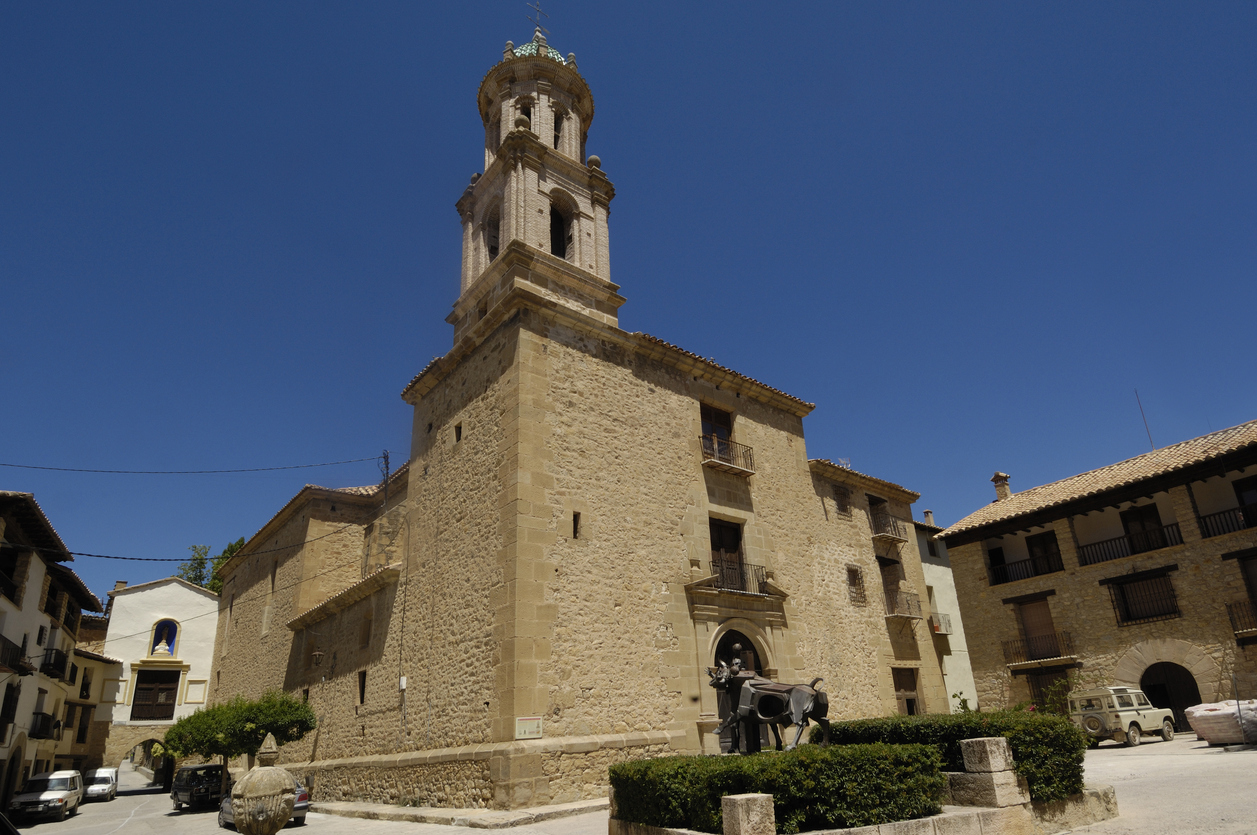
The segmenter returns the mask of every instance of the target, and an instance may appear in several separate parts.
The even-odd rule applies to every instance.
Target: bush
[[[772,793],[778,832],[855,827],[937,815],[946,780],[941,773],[942,760],[935,746],[873,744],[823,748],[811,744],[790,752],[767,752],[750,756],[681,756],[619,763],[610,768],[610,781],[614,790],[618,818],[646,825],[722,833],[721,797],[731,794]]]
[[[831,741],[836,745],[865,744],[875,742],[894,744],[914,743],[935,745],[941,753],[947,771],[964,771],[959,741],[965,739],[1002,736],[1008,739],[1018,773],[1027,778],[1032,799],[1039,801],[1058,800],[1083,791],[1083,763],[1088,738],[1065,717],[1013,711],[963,713],[951,715],[901,716],[833,723],[831,727]]]

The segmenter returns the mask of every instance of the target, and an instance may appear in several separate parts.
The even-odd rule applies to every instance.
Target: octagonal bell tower
[[[485,130],[485,173],[475,175],[456,206],[463,224],[460,296],[447,320],[455,326],[455,344],[478,329],[480,322],[508,313],[507,299],[529,293],[535,300],[616,326],[618,308],[624,301],[610,280],[608,229],[609,204],[615,193],[596,156],[585,159],[586,138],[595,111],[592,95],[571,54],[565,58],[549,45],[539,28],[531,41],[518,48],[508,41],[501,61],[488,72],[480,87],[476,101]]]

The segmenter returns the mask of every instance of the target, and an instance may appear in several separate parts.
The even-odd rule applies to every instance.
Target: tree
[[[227,702],[199,710],[179,720],[167,730],[163,741],[167,750],[178,756],[198,755],[206,758],[221,757],[223,764],[223,786],[226,790],[227,760],[240,755],[255,755],[269,732],[280,745],[299,740],[316,727],[317,719],[308,704],[280,690],[267,690],[259,700],[248,700],[238,694]]]
[[[193,553],[190,559],[180,564],[177,570],[177,576],[195,585],[205,587],[210,575],[210,569],[208,556],[209,546],[205,545],[195,545],[188,548]]]
[[[209,558],[209,545],[196,545],[188,547],[193,556],[180,564],[177,570],[177,576],[191,583],[205,588],[217,594],[221,594],[222,582],[217,575],[218,569],[244,546],[243,537],[226,546],[217,556]]]

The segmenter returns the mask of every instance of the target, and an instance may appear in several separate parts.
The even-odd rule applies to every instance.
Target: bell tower
[[[488,72],[480,87],[476,101],[485,130],[485,173],[475,175],[456,205],[462,224],[462,262],[460,296],[447,320],[455,326],[454,344],[478,331],[483,319],[497,320],[516,305],[503,304],[519,294],[531,295],[533,300],[617,327],[617,309],[624,301],[610,280],[608,229],[609,204],[615,193],[596,156],[585,157],[586,138],[595,111],[592,95],[571,53],[565,58],[551,47],[539,27],[531,41],[517,48],[508,40],[501,61]]]

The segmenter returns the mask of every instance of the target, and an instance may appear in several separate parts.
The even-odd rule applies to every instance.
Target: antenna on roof
[[[851,469],[850,458],[838,458],[838,465],[843,468]]]
[[[1141,414],[1152,450],[1155,451],[1156,448],[1153,442],[1147,420],[1136,387],[1135,393]]]
[[[526,19],[535,24],[536,29],[548,35],[550,31],[541,25],[541,18],[544,17],[548,19],[549,15],[542,11],[540,0],[534,4],[525,4],[530,8],[534,10],[535,14],[535,18],[526,15]]]

